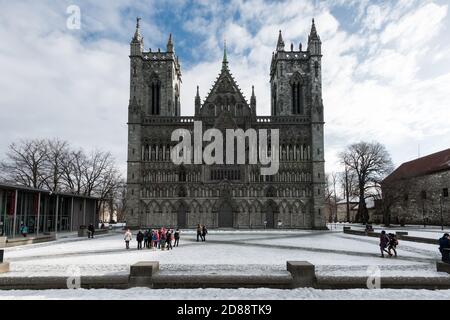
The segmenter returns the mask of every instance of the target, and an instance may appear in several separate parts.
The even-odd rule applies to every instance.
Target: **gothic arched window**
[[[303,79],[299,73],[298,72],[293,75],[290,82],[291,83],[292,113],[294,114],[303,114],[304,112],[304,83]]]
[[[160,103],[161,83],[155,73],[152,77],[153,80],[150,82],[149,91],[149,95],[150,99],[149,104],[149,109],[151,115],[159,115],[160,113]]]
[[[318,78],[319,76],[319,64],[316,60],[314,64],[315,73],[315,77]]]
[[[276,116],[276,112],[277,96],[276,89],[277,89],[276,85],[274,85],[272,91],[272,115]]]

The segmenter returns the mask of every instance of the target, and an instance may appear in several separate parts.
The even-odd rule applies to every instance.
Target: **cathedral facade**
[[[321,42],[313,22],[306,51],[301,46],[286,48],[280,31],[275,52],[273,52],[270,71],[271,99],[271,116],[258,116],[256,97],[253,87],[250,101],[246,100],[230,71],[225,48],[220,73],[204,101],[200,98],[198,86],[194,102],[196,113],[192,116],[181,116],[180,90],[182,73],[179,60],[174,51],[172,36],[168,40],[166,51],[145,51],[138,20],[135,33],[131,42],[130,65],[130,95],[128,123],[128,155],[126,217],[127,225],[134,227],[147,227],[170,226],[181,228],[192,228],[199,224],[204,224],[211,228],[325,228],[324,197],[324,125],[321,77]],[[194,121],[202,121],[203,130],[216,128],[222,131],[226,129],[279,129],[279,171],[274,175],[260,175],[260,164],[174,164],[171,159],[171,153],[177,142],[171,141],[172,132],[178,128],[194,131]]]

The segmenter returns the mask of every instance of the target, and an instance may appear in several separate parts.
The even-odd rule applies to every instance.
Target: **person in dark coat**
[[[202,236],[202,241],[206,241],[206,234],[208,233],[207,229],[205,225],[203,225],[202,228],[202,233],[201,238]]]
[[[390,240],[388,236],[384,230],[381,233],[380,238],[380,242],[379,244],[381,253],[381,257],[385,258],[384,257],[384,252],[388,253],[391,257],[392,254],[387,251],[387,248],[389,244],[389,240]]]
[[[149,235],[148,230],[145,230],[144,233],[144,248],[148,248]]]
[[[167,230],[166,237],[166,244],[167,250],[168,250],[172,249],[173,251],[172,240],[172,230]]]
[[[447,233],[445,233],[442,238],[439,239],[439,249],[441,253],[442,257],[442,261],[446,263],[450,263],[450,250],[449,252],[450,247],[450,243],[449,234]]]
[[[88,227],[88,238],[94,238],[95,228],[93,224],[90,224]]]
[[[144,239],[144,235],[140,229],[136,237],[136,238],[138,245],[137,249],[140,250],[142,249],[142,243]]]
[[[389,241],[388,252],[391,257],[392,255],[391,250],[395,251],[394,252],[394,256],[397,257],[397,253],[396,248],[398,244],[398,242],[397,238],[395,234],[390,233],[388,234],[389,238]]]
[[[178,247],[179,243],[180,235],[180,230],[177,228],[174,234],[175,243],[174,241],[174,247]]]

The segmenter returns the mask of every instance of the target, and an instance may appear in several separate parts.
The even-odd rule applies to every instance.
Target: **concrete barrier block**
[[[0,237],[0,248],[5,248],[6,246],[7,241],[7,237]]]
[[[436,264],[436,268],[438,272],[445,272],[450,274],[450,263],[446,263],[441,261],[437,261]]]
[[[10,266],[9,262],[2,262],[4,263],[0,263],[0,273],[6,273],[10,271]]]
[[[133,276],[146,276],[150,277],[159,270],[159,262],[157,261],[146,261],[142,262],[139,262],[130,266],[130,275]]]
[[[347,231],[351,230],[351,227],[347,226],[344,226],[343,229],[344,232]]]
[[[131,266],[130,268],[129,285],[132,287],[152,287],[153,285],[152,280],[152,276],[159,271],[159,261],[145,261],[143,262],[139,262]]]
[[[396,234],[398,236],[407,236],[408,234],[408,232],[404,231],[397,231]]]
[[[316,278],[315,273],[315,266],[307,261],[287,261],[287,269],[291,274],[293,278],[293,287],[313,287],[315,283]]]

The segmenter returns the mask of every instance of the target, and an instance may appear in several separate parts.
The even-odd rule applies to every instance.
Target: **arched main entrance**
[[[271,200],[267,202],[265,207],[266,211],[265,216],[266,228],[271,229],[275,228],[275,218],[278,214],[278,208],[276,204],[272,201]]]
[[[228,203],[230,202],[224,202],[221,206],[219,210],[218,217],[218,227],[221,228],[232,228],[233,226],[233,211],[232,206]]]
[[[185,206],[182,204],[180,204],[179,208],[178,206],[177,217],[177,227],[180,228],[186,228],[187,223],[186,214],[187,211]]]

